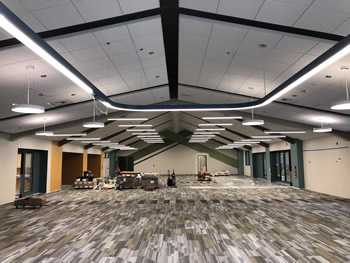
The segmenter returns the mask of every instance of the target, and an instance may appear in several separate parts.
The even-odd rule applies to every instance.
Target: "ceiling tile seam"
[[[263,1],[259,8],[258,9],[258,10],[253,19],[253,20],[257,20],[257,17],[259,14],[266,1],[267,0],[263,0]]]

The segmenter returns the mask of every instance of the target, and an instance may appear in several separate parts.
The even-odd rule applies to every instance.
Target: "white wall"
[[[84,153],[84,147],[83,145],[79,145],[70,143],[68,144],[66,144],[62,146],[62,152],[77,153],[82,153],[80,154]]]
[[[15,198],[16,184],[16,178],[17,156],[18,151],[17,146],[17,142],[8,141],[6,137],[0,134],[0,153],[1,167],[0,180],[1,184],[0,197],[0,205],[3,204],[13,202]]]
[[[275,151],[279,151],[290,150],[291,146],[289,145],[291,144],[283,141],[279,141],[281,142],[270,143],[269,147],[270,151],[270,152]],[[266,148],[262,146],[258,145],[252,147],[252,151],[253,153],[257,153],[266,152]]]
[[[197,174],[196,157],[200,153],[187,147],[182,145],[177,146],[136,165],[134,169],[138,171],[147,172],[158,172],[161,174],[167,174],[168,170],[172,171],[174,168],[176,174]],[[237,168],[235,168],[210,157],[207,159],[208,165],[208,172],[214,173],[220,170],[229,170],[231,174],[237,174]],[[232,151],[230,157],[237,159],[236,152]],[[154,163],[155,169],[153,166]]]
[[[330,136],[325,138],[312,140],[303,141],[303,147],[305,187],[306,189],[327,194],[348,198],[350,198],[350,142],[344,141],[334,136]],[[346,147],[348,148],[341,148]]]

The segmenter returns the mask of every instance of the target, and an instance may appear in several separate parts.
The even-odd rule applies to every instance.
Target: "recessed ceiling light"
[[[147,53],[150,55],[153,55],[154,53],[155,52],[151,51]]]
[[[301,90],[300,92],[304,93],[308,93],[308,90],[306,89]]]
[[[77,95],[74,93],[71,94],[72,97]]]
[[[330,75],[325,75],[325,78],[332,78],[332,76]]]
[[[48,75],[44,74],[40,76],[42,78],[46,78],[47,76]]]
[[[154,77],[156,78],[156,79],[161,77],[158,75]]]

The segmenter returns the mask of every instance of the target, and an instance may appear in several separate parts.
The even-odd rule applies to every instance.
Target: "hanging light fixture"
[[[95,119],[96,103],[95,98],[93,98],[93,121],[91,122],[85,122],[83,123],[83,127],[88,128],[102,128],[104,127],[104,123],[102,122],[96,122]]]
[[[332,128],[330,127],[324,126],[324,122],[325,121],[321,120],[321,127],[315,127],[313,128],[313,132],[320,133],[332,132]]]
[[[51,131],[46,131],[46,126],[45,124],[47,123],[45,123],[47,119],[45,118],[43,119],[44,123],[44,127],[43,131],[37,131],[35,134],[35,135],[40,136],[52,136],[54,133]]]
[[[45,112],[45,108],[39,105],[36,105],[30,104],[29,100],[29,96],[31,85],[33,85],[34,84],[33,73],[35,67],[32,65],[27,65],[26,68],[25,85],[27,89],[27,104],[14,104],[14,105],[11,110],[15,112],[21,113],[32,114],[36,114]]]
[[[260,119],[254,119],[254,110],[252,107],[251,112],[252,114],[252,118],[248,120],[244,120],[242,123],[242,125],[249,126],[253,126],[262,125],[264,124],[264,120]],[[251,87],[249,87],[249,88],[251,95],[251,101],[252,99],[252,92],[253,88]]]
[[[343,66],[342,65],[341,69],[344,75],[342,79],[345,83],[346,95],[346,100],[335,102],[337,103],[332,104],[331,109],[336,110],[349,110],[350,108],[349,92],[348,87],[347,78],[347,74],[349,70],[349,67]]]

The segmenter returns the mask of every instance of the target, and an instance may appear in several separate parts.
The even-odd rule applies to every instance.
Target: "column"
[[[303,148],[302,141],[297,139],[295,139],[295,143],[291,145],[291,155],[292,175],[292,183],[294,187],[300,188],[304,188],[304,174],[303,153]]]
[[[238,175],[244,175],[244,151],[239,149],[237,151],[237,155],[238,171]]]

